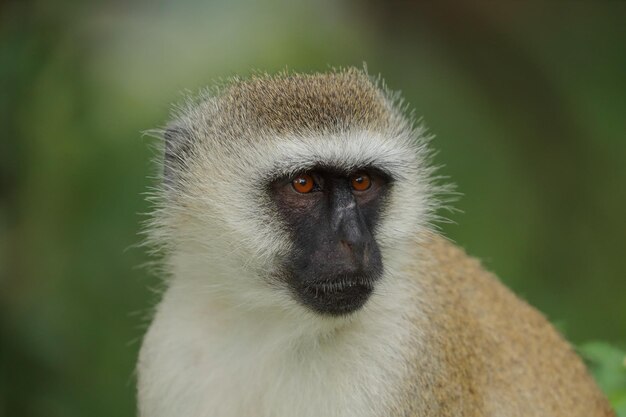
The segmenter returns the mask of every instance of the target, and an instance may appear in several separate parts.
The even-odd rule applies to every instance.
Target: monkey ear
[[[188,130],[180,126],[173,125],[167,127],[163,135],[164,143],[164,165],[163,170],[165,182],[171,183],[181,171],[184,167],[185,163],[191,152],[192,135]]]

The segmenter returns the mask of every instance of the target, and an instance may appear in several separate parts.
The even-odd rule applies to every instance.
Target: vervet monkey
[[[164,178],[149,231],[150,241],[164,253],[167,287],[143,342],[138,363],[138,404],[140,417],[349,417],[394,416],[590,417],[615,415],[576,354],[541,314],[514,295],[476,261],[430,227],[438,204],[424,131],[405,115],[400,100],[361,70],[351,69],[312,74],[257,75],[246,80],[236,79],[184,105],[165,131]]]

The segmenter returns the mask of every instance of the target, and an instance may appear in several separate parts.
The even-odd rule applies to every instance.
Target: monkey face
[[[362,307],[368,299],[383,272],[381,252],[375,237],[376,228],[392,181],[390,176],[376,168],[368,167],[347,172],[326,167],[318,167],[271,183],[270,192],[292,240],[292,250],[282,262],[283,278],[299,302],[316,312],[327,315],[339,315],[351,313]]]
[[[397,272],[412,260],[405,253],[428,227],[437,206],[425,130],[403,115],[396,96],[381,88],[364,73],[351,71],[327,75],[262,77],[235,83],[188,101],[163,133],[165,141],[164,180],[154,199],[157,204],[148,239],[165,255],[166,268],[178,285],[195,285],[221,304],[249,311],[298,312],[290,317],[313,318],[310,323],[331,322],[335,320],[317,320],[319,315],[338,317],[375,306],[380,296],[395,288]]]

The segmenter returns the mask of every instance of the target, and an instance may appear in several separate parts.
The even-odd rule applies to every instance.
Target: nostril
[[[353,250],[352,249],[353,244],[345,240],[341,240],[341,242],[342,246],[349,250]]]

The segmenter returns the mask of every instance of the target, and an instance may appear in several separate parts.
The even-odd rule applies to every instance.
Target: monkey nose
[[[354,241],[346,239],[342,239],[340,242],[341,251],[354,263],[358,266],[363,266],[367,265],[369,258],[369,245],[367,241],[359,240]]]

